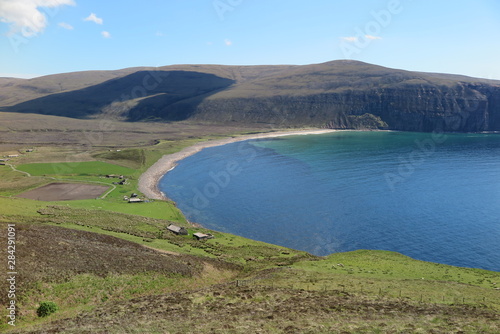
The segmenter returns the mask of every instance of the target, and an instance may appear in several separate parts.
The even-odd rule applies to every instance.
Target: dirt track
[[[25,198],[43,201],[60,201],[71,200],[90,199],[98,197],[104,193],[109,187],[105,186],[87,184],[67,183],[53,183],[19,194],[17,197]]]

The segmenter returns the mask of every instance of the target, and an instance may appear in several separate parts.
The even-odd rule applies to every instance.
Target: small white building
[[[138,203],[143,202],[145,201],[139,198],[129,198],[128,203]]]
[[[171,224],[166,228],[170,231],[178,235],[188,235],[188,232],[186,228],[177,226],[173,224]]]
[[[214,238],[214,236],[210,234],[199,233],[198,231],[198,233],[194,233],[193,236],[198,240],[203,240],[210,239]]]

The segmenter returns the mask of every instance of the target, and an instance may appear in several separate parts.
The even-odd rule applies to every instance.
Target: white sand
[[[276,137],[294,135],[299,135],[320,134],[333,132],[339,130],[317,130],[306,130],[288,131],[268,133],[245,135],[217,140],[212,140],[198,143],[192,146],[183,149],[179,152],[163,156],[144,173],[140,176],[139,180],[138,189],[147,197],[151,199],[168,200],[168,199],[158,188],[158,183],[161,177],[177,166],[177,162],[200,151],[205,148],[223,145],[236,142],[253,139],[269,138]]]

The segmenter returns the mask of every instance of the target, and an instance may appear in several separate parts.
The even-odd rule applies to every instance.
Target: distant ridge
[[[296,127],[309,126],[346,129],[375,128],[414,131],[442,131],[465,132],[500,131],[500,81],[489,80],[457,75],[403,71],[351,60],[337,60],[320,64],[304,65],[235,66],[213,65],[175,65],[157,68],[141,67],[110,71],[89,71],[53,75],[30,79],[0,78],[0,111],[43,114],[77,118],[110,118],[131,121],[171,121],[192,120],[223,124],[268,124],[278,127]]]

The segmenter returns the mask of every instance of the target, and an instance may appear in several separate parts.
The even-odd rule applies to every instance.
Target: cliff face
[[[500,87],[468,84],[458,84],[454,87],[410,86],[402,88],[377,88],[365,91],[351,90],[335,93],[328,93],[299,96],[280,96],[257,98],[207,99],[201,103],[191,117],[195,119],[209,121],[266,123],[278,126],[322,126],[333,129],[362,128],[382,128],[407,131],[421,131],[425,132],[436,131],[461,132],[500,131]]]
[[[336,61],[328,63],[300,66],[253,66],[245,67],[192,65],[165,67],[153,72],[141,70],[131,74],[127,70],[121,78],[116,72],[114,79],[55,94],[51,91],[42,97],[44,79],[37,79],[36,86],[39,96],[34,99],[25,98],[22,103],[14,104],[3,103],[3,111],[39,113],[80,118],[99,117],[113,117],[130,121],[168,121],[191,120],[236,124],[265,124],[275,127],[288,127],[311,126],[341,129],[377,128],[410,131],[437,131],[462,132],[500,131],[500,81],[496,81],[451,75],[402,71],[353,61]],[[8,87],[12,91],[27,84],[18,80]],[[57,76],[50,76],[52,85],[59,80]],[[75,86],[77,74],[72,74],[71,83]],[[84,79],[87,83],[92,81],[87,72]],[[64,79],[69,75],[60,75]]]

